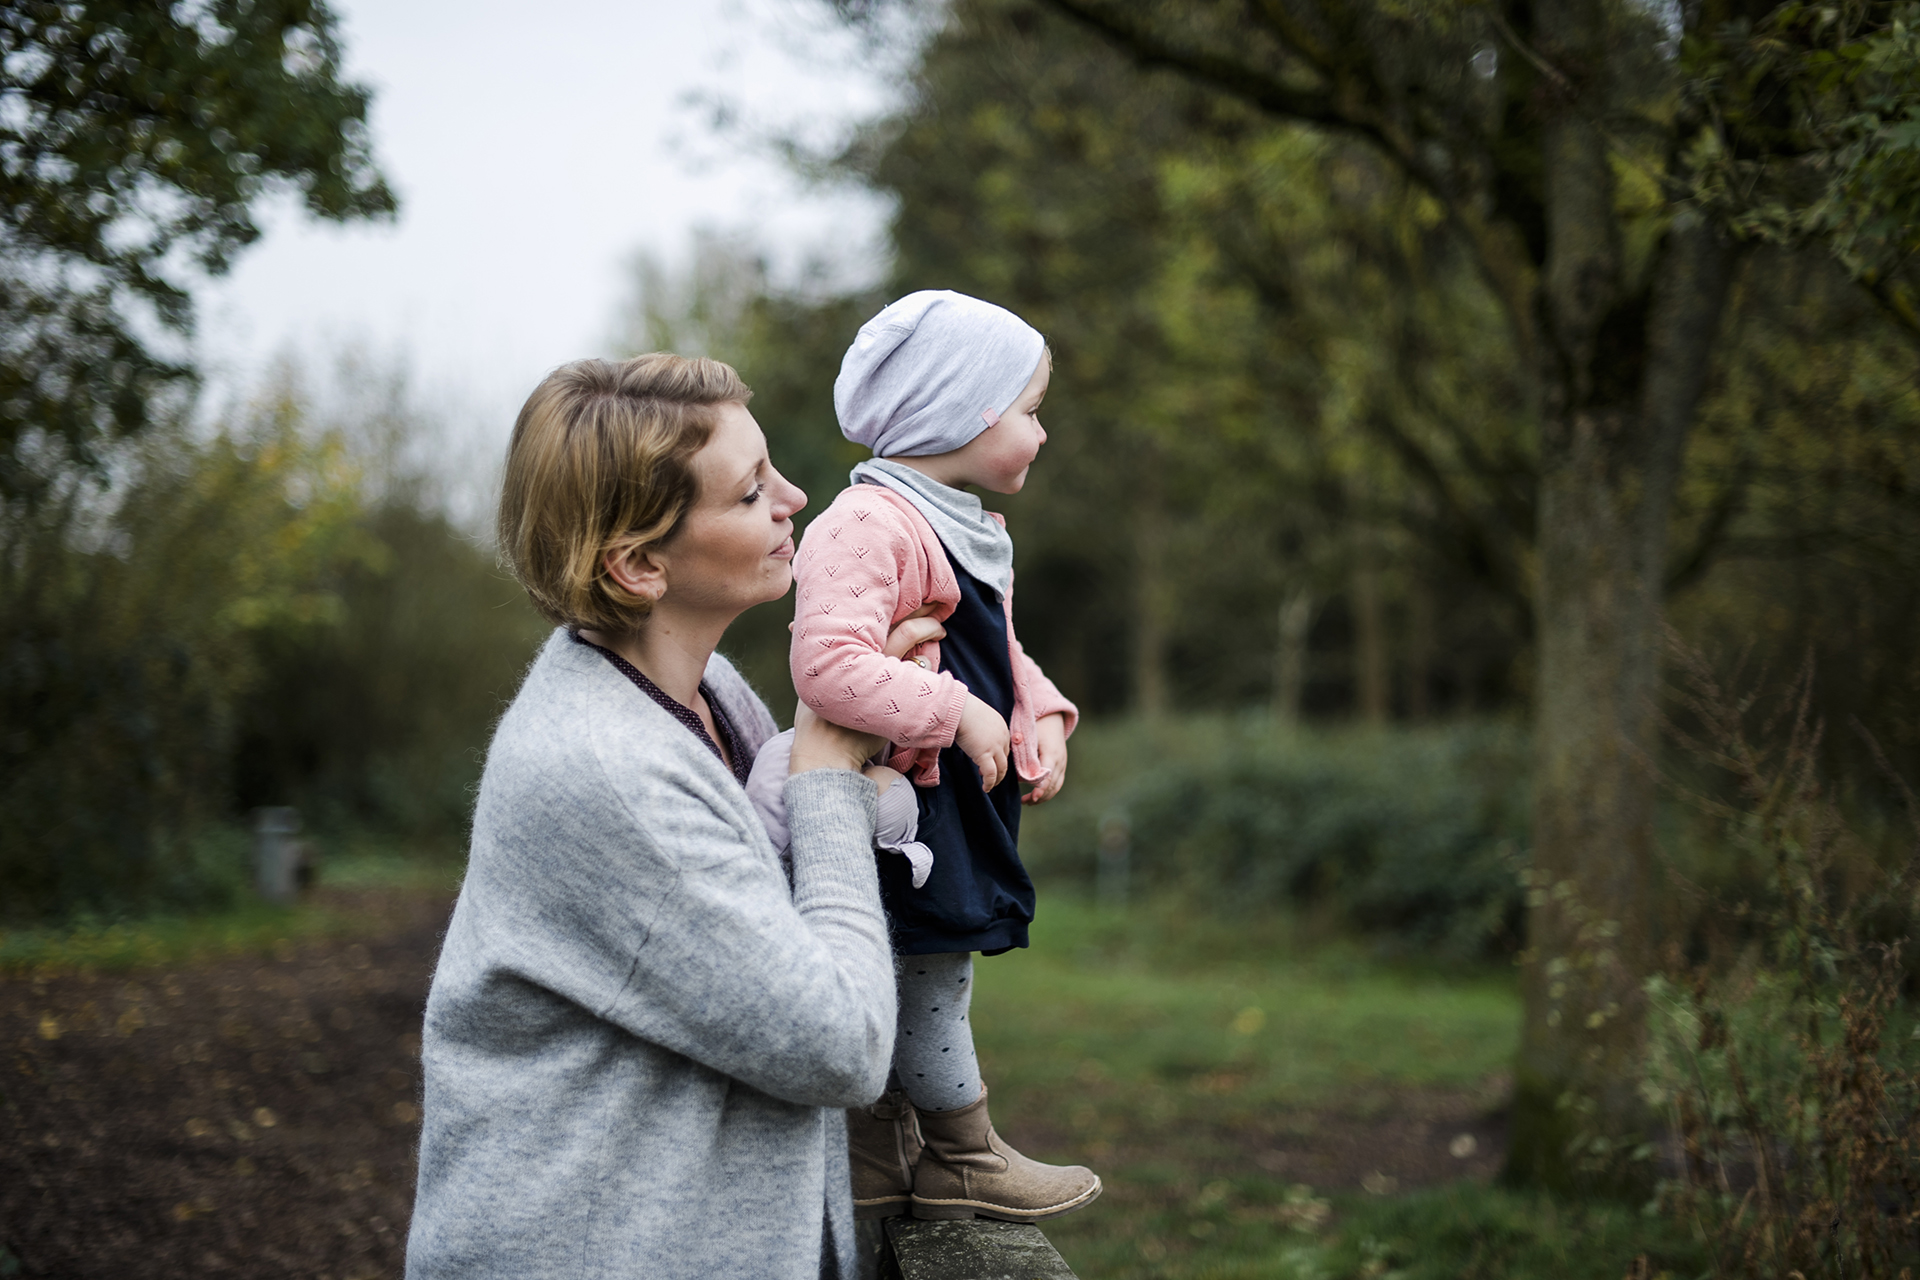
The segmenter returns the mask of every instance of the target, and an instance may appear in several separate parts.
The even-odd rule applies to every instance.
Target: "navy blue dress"
[[[980,951],[990,954],[1028,945],[1028,927],[1034,916],[1035,892],[1016,849],[1021,807],[1019,781],[1012,768],[991,793],[983,791],[981,775],[971,759],[956,744],[940,751],[940,784],[916,789],[919,811],[918,838],[933,850],[934,864],[925,886],[914,889],[908,860],[890,853],[878,858],[880,889],[896,953],[906,955]],[[962,596],[940,643],[941,667],[1010,722],[1014,703],[1014,684],[1004,611],[992,588],[954,565]]]

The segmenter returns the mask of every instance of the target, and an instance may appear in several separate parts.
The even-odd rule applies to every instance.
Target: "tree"
[[[365,123],[369,91],[341,80],[334,16],[322,0],[194,0],[174,5],[108,0],[0,0],[0,502],[39,502],[70,468],[97,469],[102,444],[148,426],[167,390],[191,384],[193,370],[179,351],[192,319],[185,267],[217,273],[260,234],[251,214],[257,199],[277,189],[297,189],[311,214],[333,219],[389,215],[396,203],[374,163]]]
[[[1910,264],[1920,233],[1920,5],[1867,2],[1832,8],[1706,0],[1663,8],[1620,0],[1542,0],[1404,5],[1375,0],[1043,0],[1138,57],[1277,117],[1359,140],[1434,200],[1504,315],[1530,388],[1538,451],[1533,601],[1538,659],[1535,699],[1536,795],[1523,1042],[1517,1065],[1509,1174],[1561,1186],[1634,1178],[1614,1156],[1645,1124],[1633,1086],[1645,1036],[1641,984],[1651,962],[1652,739],[1661,599],[1670,571],[1669,527],[1684,446],[1705,393],[1737,260],[1753,242],[1825,246],[1901,325],[1917,329]]]
[[[1496,625],[1448,635],[1446,683],[1505,690],[1525,612],[1510,524],[1531,525],[1528,504],[1511,500],[1518,405],[1499,318],[1441,228],[1438,206],[1352,142],[1318,137],[1167,74],[1147,74],[1067,21],[1018,0],[955,3],[918,58],[907,106],[868,129],[845,163],[895,201],[893,289],[958,287],[1013,306],[1050,336],[1055,362],[1047,460],[1006,509],[1019,528],[1022,628],[1058,676],[1094,709],[1270,701],[1279,671],[1290,689],[1306,684],[1303,626],[1319,615],[1318,644],[1373,655],[1352,673],[1321,663],[1311,683],[1314,708],[1344,705],[1350,686],[1388,692],[1383,628],[1422,616],[1410,586],[1423,581],[1470,605],[1446,619],[1499,617]],[[1449,465],[1470,425],[1490,477],[1453,467],[1441,503],[1411,470],[1400,441],[1428,441],[1422,461]],[[1427,686],[1419,642],[1401,645],[1410,706]],[[1275,599],[1305,601],[1281,619]]]

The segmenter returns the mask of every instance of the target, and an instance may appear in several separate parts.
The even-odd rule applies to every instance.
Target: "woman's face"
[[[666,588],[660,603],[669,607],[731,617],[756,604],[781,598],[792,584],[793,515],[805,506],[806,494],[773,469],[761,430],[744,405],[729,403],[718,407],[716,425],[710,440],[691,460],[699,494],[675,536],[654,554],[666,567]]]

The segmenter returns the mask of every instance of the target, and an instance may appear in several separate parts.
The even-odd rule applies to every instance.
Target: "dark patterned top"
[[[747,754],[733,725],[716,697],[711,694],[703,679],[698,692],[707,703],[717,729],[726,746],[724,753],[709,733],[696,712],[664,692],[644,674],[617,653],[586,640],[576,633],[570,633],[575,641],[598,651],[622,674],[690,731],[726,764],[744,788],[754,762]]]

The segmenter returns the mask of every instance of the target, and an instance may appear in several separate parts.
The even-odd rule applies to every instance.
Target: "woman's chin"
[[[794,579],[790,561],[782,559],[775,562],[778,566],[768,573],[764,586],[764,593],[761,597],[760,604],[781,599],[791,590]]]

